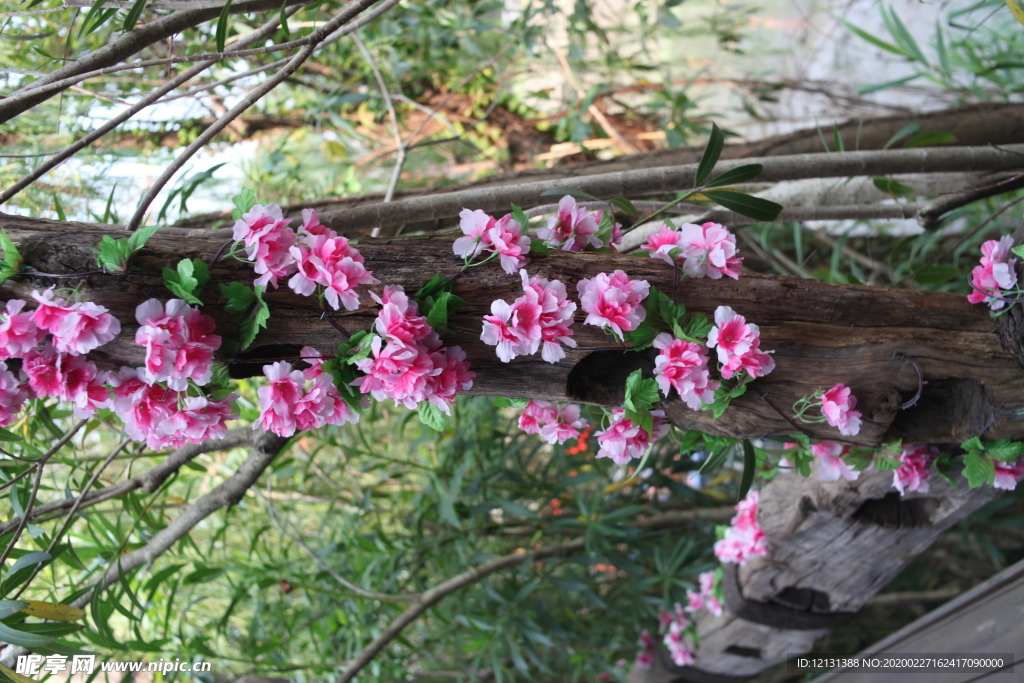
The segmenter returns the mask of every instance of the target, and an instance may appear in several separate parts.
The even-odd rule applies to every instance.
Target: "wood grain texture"
[[[795,429],[782,417],[799,397],[841,382],[853,387],[865,424],[856,441],[872,446],[896,438],[917,442],[958,443],[988,427],[985,438],[1024,437],[1024,420],[1009,411],[1024,406],[1024,368],[1002,342],[996,324],[984,307],[968,305],[964,295],[844,285],[749,274],[738,280],[688,279],[678,289],[678,300],[692,311],[712,315],[718,305],[728,305],[761,327],[763,349],[774,349],[777,368],[770,376],[756,381],[722,418],[714,422],[708,412],[692,412],[674,396],[663,407],[677,425],[740,438],[792,433]],[[492,265],[467,270],[454,281],[455,292],[466,301],[450,322],[455,330],[444,342],[463,347],[477,375],[471,394],[579,401],[612,406],[622,401],[622,378],[635,367],[651,368],[652,352],[594,351],[622,346],[595,327],[582,324],[586,314],[576,311],[575,338],[581,348],[554,365],[536,355],[502,363],[479,339],[482,318],[497,297],[511,301],[521,294],[520,278]],[[173,297],[163,286],[159,270],[185,257],[209,259],[225,244],[220,239],[184,238],[157,233],[133,263],[140,271],[126,276],[98,274],[82,277],[82,297],[108,307],[124,326],[120,337],[89,355],[105,367],[142,362],[142,347],[134,343],[134,307],[152,296],[164,300]],[[307,343],[329,353],[343,337],[319,312],[315,298],[298,297],[284,286],[267,294],[273,318],[244,356],[255,364],[233,367],[234,374],[258,374],[263,359],[292,355]],[[97,226],[0,215],[0,219],[25,256],[26,264],[46,274],[95,271],[93,248],[103,234],[125,234]],[[358,246],[369,268],[384,285],[402,284],[412,292],[436,274],[453,277],[461,268],[447,237],[428,239],[363,240]],[[563,281],[574,298],[578,280],[618,269],[671,293],[672,269],[659,260],[627,255],[561,253],[531,261],[528,273]],[[235,261],[217,262],[203,298],[222,335],[236,334],[215,283],[253,280],[251,266]],[[51,284],[74,287],[80,280],[19,275],[0,284],[0,298],[24,297]],[[349,333],[371,327],[378,307],[362,292],[359,310],[332,312],[332,320]],[[904,356],[917,360],[926,382],[919,404],[906,411],[898,407],[917,392],[919,378]],[[815,437],[840,439],[836,429],[824,424],[801,426]]]

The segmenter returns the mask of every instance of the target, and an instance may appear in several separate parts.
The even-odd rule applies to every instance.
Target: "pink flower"
[[[42,351],[33,349],[25,354],[22,364],[22,371],[27,375],[29,384],[34,393],[41,397],[58,397],[64,392],[65,380],[61,367],[63,356],[57,353],[51,344],[47,344]]]
[[[0,322],[0,360],[21,357],[30,350],[35,348],[45,337],[46,331],[39,328],[33,320],[33,314],[22,312],[26,302],[20,299],[14,299],[6,302],[6,310]]]
[[[974,304],[987,302],[992,310],[999,310],[1005,306],[1005,302],[998,298],[1002,290],[1011,290],[1017,283],[1016,266],[1017,258],[1010,258],[1013,241],[1012,236],[1004,236],[999,241],[989,240],[982,245],[983,256],[980,260],[980,265],[974,268],[971,275],[974,289],[968,296],[969,302]]]
[[[235,241],[243,241],[246,247],[248,259],[255,262],[254,271],[261,276],[254,281],[255,285],[265,286],[269,283],[277,287],[279,278],[285,277],[296,270],[296,262],[289,250],[296,240],[296,233],[288,227],[290,221],[283,218],[281,209],[277,204],[266,205],[256,205],[234,224],[233,234]]]
[[[703,403],[714,403],[714,392],[720,384],[709,380],[708,359],[704,347],[696,343],[674,338],[669,333],[660,333],[654,338],[653,346],[661,350],[655,361],[655,377],[663,395],[667,398],[672,388],[676,390],[682,400],[693,410],[700,410]]]
[[[737,280],[742,270],[742,258],[736,257],[737,250],[735,238],[725,226],[709,222],[699,226],[694,224],[685,224],[681,226],[681,239],[683,245],[685,260],[683,267],[686,274],[693,277],[707,277],[718,279],[725,275]]]
[[[587,426],[587,421],[580,418],[580,406],[573,404],[566,404],[558,407],[553,417],[540,430],[540,436],[549,444],[561,444],[570,439],[578,437],[581,430]]]
[[[811,454],[819,458],[818,475],[822,481],[836,481],[841,478],[850,481],[856,481],[861,473],[841,459],[851,450],[851,446],[845,446],[831,441],[825,440],[811,446]]]
[[[304,394],[304,379],[301,371],[293,371],[290,362],[276,362],[263,368],[264,374],[270,381],[270,385],[257,390],[259,404],[263,410],[253,427],[261,427],[267,431],[271,431],[280,436],[287,437],[292,436],[296,430],[295,412],[298,403]]]
[[[915,491],[923,493],[927,493],[929,489],[930,466],[938,456],[937,449],[922,445],[908,445],[903,447],[898,458],[902,463],[894,472],[894,486],[902,495]]]
[[[27,376],[29,386],[38,397],[54,397],[74,404],[73,411],[76,417],[83,418],[92,415],[97,409],[109,406],[110,392],[104,384],[107,379],[107,372],[98,372],[94,363],[76,355],[58,353],[51,344],[47,344],[43,351],[31,350],[25,355],[21,368]]]
[[[538,238],[551,246],[570,252],[582,251],[588,244],[596,248],[602,246],[601,240],[596,237],[603,212],[598,211],[592,214],[586,212],[584,208],[578,206],[574,197],[566,195],[559,201],[557,216],[549,218],[547,227],[538,230]]]
[[[170,299],[165,306],[155,298],[136,306],[136,319],[140,326],[136,333],[135,342],[146,346],[146,356],[143,371],[148,384],[165,381],[170,388],[176,391],[185,391],[190,379],[200,386],[210,383],[213,367],[213,352],[220,348],[222,341],[220,336],[212,334],[216,324],[213,318],[200,312],[199,306],[193,307],[179,299]]]
[[[540,314],[538,320],[541,329],[542,351],[542,359],[553,364],[566,356],[561,344],[575,349],[577,343],[570,337],[574,334],[571,328],[577,305],[568,300],[565,285],[557,280],[552,281],[536,276],[531,279],[523,268],[519,271],[522,279],[525,299],[540,306]]]
[[[645,669],[650,667],[654,661],[654,654],[657,647],[657,643],[647,630],[643,630],[640,635],[639,642],[640,651],[637,653],[634,665]]]
[[[717,558],[723,562],[733,562],[740,565],[744,564],[750,556],[763,555],[767,553],[767,539],[757,521],[757,510],[759,502],[759,492],[752,489],[745,498],[736,505],[737,515],[732,518],[723,538],[714,544],[714,552]]]
[[[1024,476],[1024,457],[1021,457],[1014,463],[995,461],[995,478],[993,486],[996,488],[1006,490],[1015,490],[1018,480]]]
[[[455,398],[458,393],[472,388],[473,380],[476,373],[471,371],[464,352],[458,345],[441,349],[432,353],[431,358],[435,365],[440,371],[433,374],[427,380],[426,400],[446,414],[450,415],[450,409],[455,403]]]
[[[539,434],[542,426],[557,419],[558,410],[547,401],[539,400],[530,400],[524,409],[518,420],[518,427],[527,434]]]
[[[220,400],[212,400],[204,396],[192,396],[184,399],[184,406],[180,413],[184,424],[182,430],[166,435],[171,439],[184,442],[199,443],[208,439],[221,439],[227,434],[227,421],[236,419],[240,416],[232,410],[234,401],[238,398],[238,394],[231,394]],[[183,444],[179,443],[177,447]]]
[[[339,310],[339,302],[348,310],[356,310],[359,306],[358,296],[354,291],[357,286],[379,283],[364,266],[364,259],[356,249],[350,246],[345,237],[330,236],[327,232],[305,235],[302,239],[307,246],[291,246],[289,250],[298,271],[289,281],[289,286],[298,294],[308,296],[314,292],[318,284],[325,287],[324,295],[334,310]]]
[[[121,330],[120,322],[110,314],[106,308],[91,302],[83,302],[72,305],[53,335],[53,344],[58,352],[76,355],[83,355],[112,340]]]
[[[656,233],[650,234],[643,248],[650,251],[650,258],[658,258],[673,266],[685,259],[685,243],[680,232],[662,222],[661,229]]]
[[[753,378],[763,376],[774,370],[775,364],[768,352],[759,351],[760,335],[758,325],[746,323],[746,319],[727,306],[719,306],[715,313],[715,325],[709,333],[707,347],[712,348],[717,347],[718,360],[723,364],[722,377],[729,380],[735,373],[745,371]]]
[[[390,342],[397,342],[408,345],[423,343],[432,350],[441,346],[439,337],[423,316],[418,315],[418,307],[415,302],[411,302],[401,286],[385,287],[382,298],[371,292],[371,297],[383,306],[375,322],[376,332]]]
[[[0,361],[0,427],[4,427],[13,422],[25,401],[29,398],[29,393],[25,386],[18,381],[4,362]]]
[[[341,396],[330,375],[320,367],[327,359],[321,352],[314,348],[308,346],[301,349],[300,356],[311,366],[302,371],[305,380],[313,380],[313,388],[302,398],[312,404],[319,395],[318,387],[322,387],[326,398],[333,400],[333,407],[328,405],[323,409],[316,413],[323,420],[323,424],[336,425],[351,423],[356,424],[359,420],[359,414],[350,407]]]
[[[511,275],[530,261],[526,256],[530,250],[530,238],[526,235],[522,235],[522,226],[509,215],[500,218],[495,225],[488,230],[487,237],[490,243],[489,250],[497,252],[503,270]]]
[[[492,246],[488,234],[489,230],[497,224],[495,219],[481,210],[470,211],[469,209],[463,209],[460,213],[460,226],[465,236],[457,239],[453,245],[453,250],[456,255],[466,259],[472,258]]]
[[[164,434],[186,425],[184,421],[178,414],[178,401],[180,394],[163,386],[146,384],[143,377],[143,368],[122,367],[119,371],[108,375],[107,382],[112,388],[111,407],[124,424],[126,434],[135,441],[145,441],[150,448],[161,448],[172,443]]]
[[[724,609],[715,593],[716,572],[712,571],[702,573],[699,577],[700,594],[703,604],[714,616],[722,616]],[[688,591],[688,595],[693,591]]]
[[[304,209],[301,214],[302,216],[302,224],[298,229],[298,239],[308,244],[307,240],[312,236],[324,236],[328,238],[333,238],[337,237],[337,233],[321,224],[315,210],[311,209]],[[361,261],[361,259],[355,259]]]
[[[63,320],[72,309],[62,298],[55,298],[54,292],[55,287],[51,286],[41,294],[34,289],[31,295],[38,305],[37,309],[32,314],[32,320],[38,328],[54,334],[58,331]]]
[[[486,344],[496,347],[497,356],[505,363],[519,355],[531,355],[538,350],[543,336],[539,320],[542,312],[541,306],[536,303],[531,303],[527,296],[519,297],[512,305],[500,299],[492,302],[490,315],[484,316],[481,340]]]
[[[609,457],[617,464],[626,464],[630,459],[641,457],[651,443],[656,441],[667,433],[669,428],[665,421],[665,412],[658,410],[652,410],[651,414],[653,418],[653,435],[648,432],[625,417],[625,411],[621,409],[612,409],[612,422],[608,428],[596,434],[600,447],[597,458]]]
[[[623,331],[633,331],[646,317],[646,311],[641,304],[642,300],[648,296],[650,286],[646,280],[631,281],[623,271],[617,270],[610,276],[605,273],[600,273],[591,279],[582,279],[577,284],[582,310],[588,314],[585,323],[602,327],[609,327],[623,341]]]
[[[837,427],[842,435],[853,436],[859,433],[861,426],[861,418],[862,414],[854,409],[857,404],[857,400],[851,393],[851,389],[840,383],[835,385],[830,389],[822,394],[822,412],[831,426]]]
[[[689,649],[684,639],[685,635],[684,631],[685,627],[677,622],[673,622],[670,627],[669,631],[664,637],[663,642],[673,663],[677,666],[684,666],[693,664],[694,660],[692,652]]]

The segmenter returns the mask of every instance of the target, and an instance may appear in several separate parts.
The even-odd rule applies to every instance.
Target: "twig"
[[[929,229],[935,226],[943,215],[955,209],[980,200],[1022,188],[1024,184],[1024,174],[1019,174],[987,186],[960,191],[955,193],[948,193],[923,205],[918,212],[916,217],[919,224],[925,229]]]
[[[627,154],[637,154],[641,151],[630,143],[611,123],[599,108],[592,102],[588,107],[587,111],[610,137],[614,139],[618,146]],[[576,91],[581,100],[586,98],[587,93],[577,81],[572,71],[571,66],[560,47],[555,43],[552,48],[568,81]]]
[[[372,55],[359,37],[357,33],[353,33],[353,38],[363,58],[371,68],[387,108],[393,135],[395,140],[397,156],[390,180],[382,201],[386,203],[392,200],[404,165],[406,154],[406,147],[402,139],[397,117],[390,92]],[[378,226],[371,231],[371,237],[378,237],[380,230]]]
[[[378,0],[358,0],[307,37],[308,43],[279,72],[251,92],[199,135],[163,172],[150,187],[140,202],[128,224],[128,230],[133,231],[140,226],[148,208],[165,185],[189,159],[240,115],[294,72],[317,48],[331,33],[348,23],[351,19],[375,4]]]
[[[343,577],[325,562],[304,540],[301,534],[290,521],[282,514],[280,519],[269,496],[263,495],[258,489],[254,489],[259,496],[263,499],[273,523],[283,535],[296,542],[319,567],[345,589],[365,598],[387,602],[417,602],[422,598],[421,594],[386,594],[368,590],[354,584]],[[284,524],[288,525],[292,531],[287,530]],[[269,480],[267,486],[269,494],[270,486]]]
[[[1008,202],[991,214],[980,224],[960,240],[954,245],[928,261],[914,271],[914,274],[944,258],[978,234],[986,227],[1005,212],[1024,201],[1024,195]]]
[[[46,521],[62,515],[64,510],[71,508],[80,501],[79,508],[88,507],[139,489],[149,493],[155,492],[164,481],[186,463],[203,453],[232,448],[252,443],[252,429],[231,430],[223,439],[210,439],[197,444],[188,444],[174,451],[163,461],[146,472],[124,481],[71,499],[63,499],[36,507],[27,518],[33,521]],[[0,536],[4,535],[21,523],[21,518],[14,518],[0,525]]]
[[[48,172],[55,168],[82,149],[90,145],[145,108],[155,103],[165,94],[198,75],[215,64],[217,60],[206,60],[187,70],[145,96],[133,105],[112,118],[97,128],[57,153],[53,157],[37,167],[0,193],[0,204],[3,204]],[[275,14],[268,22],[240,40],[227,51],[236,52],[246,45],[263,39],[274,33],[280,22],[279,15]],[[290,10],[292,15],[301,8],[297,7]]]

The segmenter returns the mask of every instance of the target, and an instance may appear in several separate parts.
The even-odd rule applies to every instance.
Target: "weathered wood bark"
[[[911,561],[949,528],[1000,494],[990,486],[970,490],[961,478],[955,487],[932,475],[929,493],[909,493],[903,498],[892,488],[893,472],[867,470],[855,481],[822,482],[813,474],[808,480],[791,473],[779,476],[762,489],[757,518],[768,539],[768,554],[750,558],[744,566],[726,565],[726,612],[717,618],[704,609],[695,616],[700,643],[692,667],[676,667],[662,655],[652,670],[634,670],[631,683],[658,683],[707,680],[706,674],[747,678],[792,656],[810,651],[815,640],[857,612]]]
[[[678,288],[678,300],[695,312],[712,314],[717,306],[726,304],[762,327],[762,348],[775,350],[776,371],[758,381],[716,422],[706,412],[692,412],[675,398],[664,403],[670,419],[682,426],[741,438],[794,432],[796,428],[784,418],[797,398],[841,381],[852,387],[865,418],[858,442],[873,446],[889,439],[952,444],[983,432],[987,438],[1024,438],[1024,422],[1013,411],[1024,406],[1024,368],[1003,345],[995,322],[984,307],[970,306],[963,295],[859,286],[846,286],[745,274],[739,281],[687,280]],[[581,324],[585,315],[578,310],[574,336],[581,347],[554,365],[532,356],[504,364],[479,339],[480,321],[494,299],[512,300],[522,293],[519,277],[506,275],[496,264],[468,270],[455,281],[455,292],[467,301],[450,322],[458,330],[445,339],[464,348],[477,376],[472,393],[616,405],[622,402],[624,379],[634,368],[651,366],[653,354],[598,350],[619,346],[595,327]],[[162,285],[160,270],[186,256],[209,260],[224,244],[221,239],[183,239],[156,234],[134,263],[141,271],[125,276],[99,274],[82,277],[81,296],[108,307],[123,323],[121,336],[90,355],[108,367],[142,361],[142,348],[134,343],[134,307],[149,298],[173,298]],[[235,376],[259,375],[263,360],[295,355],[307,343],[328,352],[343,338],[315,307],[316,299],[298,297],[284,286],[266,295],[272,310],[270,325],[242,357],[254,362],[232,364]],[[105,231],[97,227],[0,215],[0,222],[19,245],[27,265],[47,274],[95,271],[93,247]],[[453,277],[461,267],[447,238],[367,240],[358,245],[367,265],[384,284],[402,284],[411,292],[437,273]],[[672,269],[659,260],[618,254],[558,254],[531,262],[528,272],[563,281],[574,296],[579,279],[619,269],[671,293]],[[202,297],[221,334],[232,335],[234,330],[215,284],[255,277],[248,263],[218,262]],[[0,297],[28,297],[29,292],[54,284],[75,286],[79,280],[21,274],[0,284]],[[370,328],[377,306],[364,293],[360,310],[330,316],[347,332]],[[916,359],[927,382],[916,405],[905,411],[899,406],[918,391],[918,375],[905,359]],[[838,439],[837,431],[823,424],[802,427],[815,437]]]

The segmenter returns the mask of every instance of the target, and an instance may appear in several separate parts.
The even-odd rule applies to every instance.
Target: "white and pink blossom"
[[[34,289],[31,295],[37,304],[37,308],[32,312],[32,321],[42,330],[55,334],[66,316],[72,309],[63,299],[55,297],[55,287],[52,286],[40,293]]]
[[[39,328],[33,320],[33,313],[23,312],[26,301],[19,299],[13,299],[6,302],[5,310],[0,320],[0,360],[21,357],[30,350],[36,348],[45,337],[46,330]]]
[[[736,505],[737,515],[732,518],[723,538],[714,543],[714,553],[721,562],[731,562],[742,565],[752,556],[763,555],[767,553],[767,539],[757,520],[757,513],[759,502],[759,491],[751,490],[744,499]]]
[[[580,433],[588,424],[586,420],[580,417],[580,406],[573,404],[559,404],[553,405],[543,400],[531,400],[524,409],[518,421],[518,427],[528,434],[538,434],[550,444],[561,444],[570,439],[578,437]]]
[[[718,360],[723,364],[721,371],[723,378],[730,379],[734,374],[745,371],[753,378],[764,376],[774,370],[775,364],[770,355],[773,351],[765,352],[760,350],[760,330],[756,324],[747,323],[744,317],[736,313],[730,306],[719,306],[716,310],[714,318],[716,324],[709,333],[707,347],[717,349]]]
[[[667,433],[669,428],[665,420],[665,412],[660,410],[650,410],[653,421],[652,428],[653,433],[649,433],[643,428],[625,417],[625,411],[621,409],[612,409],[612,420],[607,429],[596,433],[600,447],[597,458],[609,457],[617,464],[626,464],[630,459],[641,457],[649,446]]]
[[[76,355],[83,355],[110,341],[120,333],[121,327],[120,322],[108,312],[107,308],[91,302],[82,302],[72,305],[53,334],[53,344],[58,352]]]
[[[841,434],[847,436],[854,436],[860,432],[862,414],[854,409],[857,404],[857,398],[853,396],[849,387],[839,383],[823,393],[821,397],[823,414],[830,425],[838,428]]]
[[[0,361],[0,427],[4,427],[13,422],[26,400],[31,396],[27,387],[17,379],[4,362]]]
[[[318,285],[324,287],[324,296],[333,309],[337,310],[343,305],[346,310],[356,310],[359,306],[359,298],[354,289],[360,285],[368,285],[380,283],[364,265],[365,261],[357,249],[351,246],[346,238],[335,235],[316,220],[315,224],[308,226],[314,229],[321,228],[321,232],[303,234],[302,245],[293,245],[288,249],[295,262],[297,271],[289,280],[289,287],[298,294],[308,296],[314,293]],[[316,219],[314,211],[311,220]]]
[[[492,246],[488,234],[490,229],[496,225],[496,219],[481,210],[475,210],[463,209],[460,213],[460,227],[465,235],[454,241],[453,248],[454,253],[464,259],[469,259],[478,255]]]
[[[902,463],[894,472],[894,486],[903,496],[908,492],[928,493],[929,488],[930,466],[938,458],[938,449],[924,445],[905,445],[897,458]]]
[[[640,648],[635,658],[634,665],[640,668],[645,669],[650,668],[654,661],[657,644],[654,638],[647,630],[643,630],[640,635],[638,644]]]
[[[981,247],[983,255],[980,260],[980,265],[973,269],[971,274],[972,292],[967,296],[970,303],[988,303],[992,310],[999,310],[1005,306],[1005,302],[999,298],[1003,290],[1012,290],[1017,283],[1016,258],[1009,258],[1012,254],[1013,240],[1011,236],[1005,236],[998,240],[987,240]]]
[[[490,315],[484,315],[481,339],[484,343],[495,347],[498,358],[507,363],[517,356],[524,355],[531,355],[538,350],[543,336],[540,324],[541,306],[523,296],[510,305],[506,301],[499,299],[492,302]]]
[[[596,237],[603,212],[587,213],[586,209],[577,205],[575,198],[567,194],[559,201],[557,215],[548,219],[548,226],[537,231],[538,238],[553,247],[570,252],[582,251],[588,245],[597,248],[602,246],[601,240]]]
[[[576,348],[576,342],[571,338],[574,333],[571,327],[577,307],[574,302],[569,301],[565,285],[557,280],[550,280],[536,276],[530,278],[524,268],[520,272],[523,284],[524,295],[527,300],[540,306],[540,314],[537,319],[541,332],[541,354],[543,359],[552,364],[566,357],[562,345],[572,348]]]
[[[610,275],[601,272],[593,278],[580,280],[577,285],[582,310],[588,314],[584,323],[610,329],[620,340],[624,339],[623,332],[635,330],[646,317],[646,311],[641,303],[649,295],[650,284],[644,280],[630,280],[624,271],[616,270]]]
[[[530,250],[530,237],[523,234],[521,225],[516,221],[509,214],[498,220],[495,225],[488,230],[487,236],[490,244],[489,249],[498,254],[501,265],[504,271],[509,274],[513,274],[529,262],[527,255]]]
[[[1020,457],[1017,461],[1012,463],[999,461],[995,461],[995,477],[993,485],[996,488],[1010,491],[1015,490],[1017,483],[1024,475],[1024,457]]]
[[[143,375],[148,383],[166,382],[168,387],[176,391],[185,391],[190,380],[201,386],[209,383],[212,376],[214,351],[220,348],[222,341],[221,337],[212,333],[216,326],[213,318],[201,312],[198,306],[190,306],[182,299],[171,299],[165,305],[155,298],[139,304],[136,309],[136,319],[140,326],[136,333],[136,343],[146,346],[146,354]]]
[[[244,242],[248,259],[254,262],[254,271],[260,275],[253,284],[266,287],[269,283],[276,288],[279,280],[293,273],[297,268],[296,261],[290,250],[296,241],[296,233],[288,227],[290,221],[283,218],[281,208],[274,203],[266,206],[256,205],[236,222],[233,229],[234,240]]]
[[[742,258],[736,256],[737,251],[735,236],[724,226],[717,223],[709,222],[702,225],[690,224],[682,224],[680,231],[684,257],[683,270],[689,276],[719,279],[724,275],[737,280],[742,270]]]
[[[846,446],[827,440],[811,445],[811,453],[818,458],[818,474],[820,479],[824,481],[836,481],[841,478],[847,481],[854,481],[858,479],[860,473],[844,461],[843,457],[850,452],[852,446]]]
[[[701,345],[681,339],[674,339],[669,333],[660,333],[654,338],[653,346],[661,350],[655,361],[655,377],[663,395],[668,398],[670,391],[674,388],[681,399],[693,410],[700,410],[703,403],[714,403],[714,391],[719,388],[719,382],[710,380],[706,348]]]

